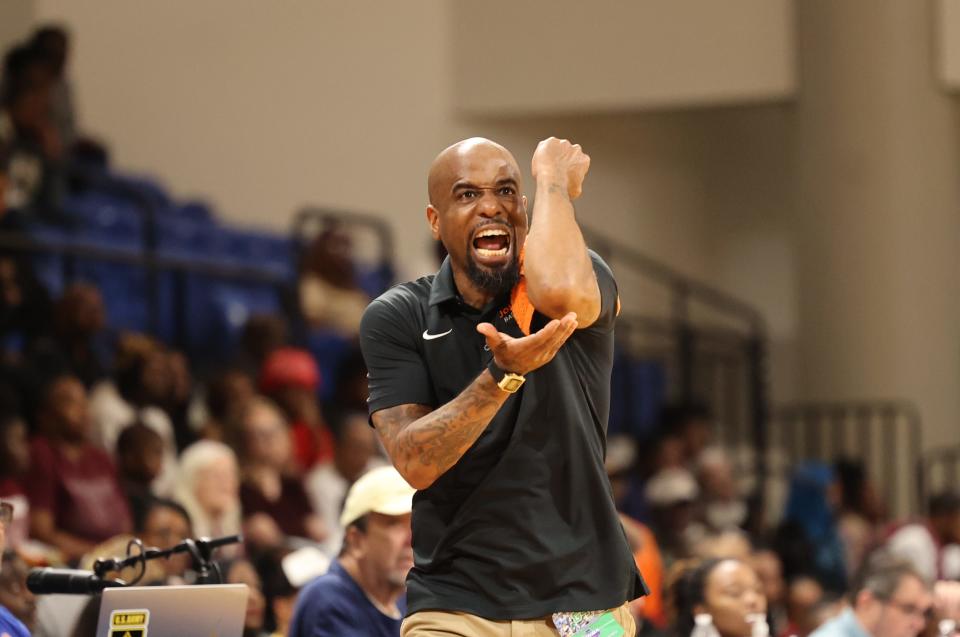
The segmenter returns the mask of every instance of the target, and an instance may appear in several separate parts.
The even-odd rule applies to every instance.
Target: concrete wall
[[[937,47],[936,51],[940,77],[944,84],[952,91],[960,91],[960,0],[938,0],[937,29]]]
[[[24,37],[32,27],[34,20],[34,0],[6,0],[0,3],[0,51],[5,51]]]
[[[630,109],[777,100],[792,96],[796,87],[793,0],[738,0],[731,2],[704,2],[700,0],[649,0],[627,3],[614,0],[583,2],[478,0],[453,3],[454,23],[457,107],[467,112],[494,113],[528,113],[622,111]]]

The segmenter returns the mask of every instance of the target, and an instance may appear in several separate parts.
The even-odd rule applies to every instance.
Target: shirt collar
[[[847,632],[845,634],[849,635],[852,637],[871,637],[862,625],[854,612],[851,608],[846,608],[839,617],[838,621],[845,626]]]
[[[433,306],[444,302],[456,298],[458,294],[454,280],[449,255],[444,259],[432,283],[429,299],[429,305]]]

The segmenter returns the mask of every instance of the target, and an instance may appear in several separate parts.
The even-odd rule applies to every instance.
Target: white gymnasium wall
[[[3,0],[0,4],[0,51],[5,51],[22,39],[31,29],[34,19],[34,0]]]
[[[608,112],[657,107],[673,107],[780,100],[793,96],[796,86],[793,0],[646,0],[642,2],[557,0],[470,0],[455,3],[453,31],[458,46],[453,49],[456,73],[457,106],[467,112],[492,113]]]
[[[938,6],[937,21],[936,25],[938,38],[936,63],[941,80],[948,89],[954,91],[960,91],[960,0],[937,0]]]

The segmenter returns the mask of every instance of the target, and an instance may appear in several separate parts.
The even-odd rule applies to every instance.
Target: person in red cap
[[[332,434],[325,423],[317,401],[317,392],[320,388],[321,378],[315,359],[304,350],[293,348],[280,348],[271,353],[264,362],[260,377],[260,389],[280,407],[291,424],[294,458],[300,470],[305,471],[317,463],[332,462],[334,454],[334,442]]]

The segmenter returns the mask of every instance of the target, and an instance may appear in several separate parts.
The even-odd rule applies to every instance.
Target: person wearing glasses
[[[850,608],[812,633],[811,637],[914,637],[923,630],[933,610],[934,598],[930,586],[912,563],[885,552],[880,552],[872,557],[858,575],[850,592]]]
[[[5,606],[0,606],[0,637],[30,637],[30,632],[19,619],[17,619]],[[6,544],[6,528],[12,522],[14,509],[10,502],[0,501],[0,555],[5,550]]]

